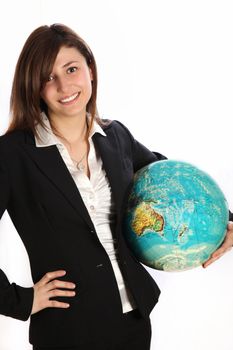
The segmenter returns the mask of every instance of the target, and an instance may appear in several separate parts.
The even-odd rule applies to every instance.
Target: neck
[[[70,144],[83,141],[86,139],[87,131],[87,125],[86,114],[82,116],[84,117],[67,117],[63,118],[57,117],[50,117],[52,125],[55,127],[59,134],[61,134]]]

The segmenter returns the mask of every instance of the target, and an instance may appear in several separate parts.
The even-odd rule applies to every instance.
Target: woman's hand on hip
[[[34,314],[44,309],[49,307],[58,308],[68,308],[70,304],[54,300],[50,300],[50,298],[59,296],[60,297],[70,297],[75,296],[75,291],[66,290],[62,290],[58,288],[71,289],[75,288],[75,284],[71,282],[67,282],[56,279],[62,276],[64,276],[66,272],[63,270],[59,270],[57,271],[49,272],[44,275],[41,280],[37,282],[34,286],[34,298],[33,303],[32,310],[31,314]]]

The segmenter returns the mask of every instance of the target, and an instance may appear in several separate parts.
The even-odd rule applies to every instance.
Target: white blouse
[[[45,124],[48,128],[48,131],[44,130],[39,124],[35,126],[41,138],[40,139],[35,136],[36,147],[42,147],[56,145],[70,173],[73,178],[91,218],[96,230],[97,235],[100,241],[107,253],[111,262],[119,290],[122,306],[123,313],[129,312],[136,307],[131,294],[127,288],[120,269],[118,261],[116,241],[113,238],[110,226],[113,223],[115,215],[115,207],[112,196],[112,192],[103,165],[101,158],[94,146],[92,138],[95,133],[100,133],[106,137],[106,135],[100,126],[95,121],[94,123],[89,138],[89,146],[88,163],[90,171],[90,180],[86,175],[84,171],[77,169],[76,165],[71,158],[67,149],[63,143],[59,140],[53,132],[48,118],[43,112],[41,115]]]

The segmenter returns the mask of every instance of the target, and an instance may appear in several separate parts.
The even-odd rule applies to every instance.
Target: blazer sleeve
[[[135,172],[144,166],[153,162],[166,159],[168,158],[162,154],[158,152],[153,152],[151,151],[133,137],[133,136],[127,128],[126,126],[121,123],[121,122],[117,121],[117,122],[121,127],[127,135],[130,140],[131,145],[131,149],[134,167]]]
[[[21,320],[25,321],[30,317],[32,307],[34,290],[33,287],[28,288],[22,287],[14,283],[10,283],[7,277],[4,272],[0,268],[0,314]],[[0,152],[0,220],[7,207],[10,197],[10,190],[9,181],[6,168],[3,163],[3,158]]]

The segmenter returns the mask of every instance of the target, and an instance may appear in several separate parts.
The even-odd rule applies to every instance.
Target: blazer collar
[[[35,134],[35,143],[37,147],[45,147],[53,145],[57,145],[62,144],[62,143],[54,133],[53,133],[50,122],[47,116],[43,111],[41,114],[41,120],[42,118],[44,125],[45,123],[46,131],[40,124],[36,124],[35,127],[39,136],[38,138]],[[107,136],[106,135],[101,127],[94,121],[91,132],[90,133],[89,139],[92,138],[95,133],[99,133],[103,135],[103,136]],[[87,118],[88,123],[90,119],[90,114],[88,113],[86,114]]]

